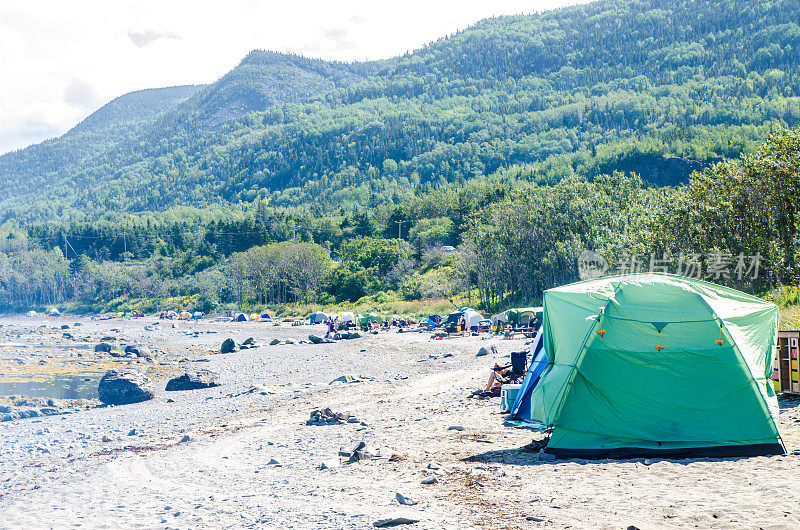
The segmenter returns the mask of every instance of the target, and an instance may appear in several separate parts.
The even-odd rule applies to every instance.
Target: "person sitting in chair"
[[[479,394],[482,397],[499,396],[502,385],[511,382],[512,365],[502,366],[495,363],[485,387]]]
[[[495,397],[500,395],[500,391],[503,384],[518,383],[525,377],[527,364],[527,351],[511,352],[511,364],[505,366],[501,366],[496,363],[492,369],[489,379],[485,387],[482,391],[477,391],[472,394],[481,397]]]

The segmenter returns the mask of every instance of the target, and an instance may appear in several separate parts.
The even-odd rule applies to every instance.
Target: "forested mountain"
[[[45,141],[27,148],[0,156],[0,170],[4,198],[11,198],[17,195],[24,195],[47,184],[48,178],[76,173],[93,162],[94,157],[108,150],[122,139],[136,137],[149,125],[153,124],[159,116],[175,109],[197,91],[198,86],[180,86],[166,88],[141,90],[118,97],[100,108],[59,138]]]
[[[351,63],[331,62],[266,51],[253,51],[244,58],[240,64],[216,82],[202,89],[179,110],[206,126],[218,125],[252,112],[263,111],[276,105],[298,102],[362,81],[378,69],[379,62]]]
[[[174,145],[173,139],[185,143],[197,136],[211,135],[220,125],[253,112],[307,99],[362,80],[377,70],[380,62],[349,64],[309,59],[298,56],[253,50],[237,66],[211,85],[170,87],[133,92],[115,99],[99,109],[62,136],[0,157],[0,185],[8,204],[25,204],[30,198],[43,196],[42,190],[64,190],[49,210],[39,202],[32,208],[23,207],[27,214],[23,218],[39,220],[52,216],[62,217],[63,207],[74,201],[74,193],[94,184],[102,187],[102,175],[120,161],[128,163],[146,159],[152,150],[163,150]],[[93,183],[86,178],[86,168],[93,168],[100,177]]]
[[[665,185],[685,180],[690,171],[722,158],[739,156],[776,126],[800,124],[800,27],[797,23],[800,0],[757,2],[741,0],[603,0],[535,15],[492,18],[411,54],[380,64],[333,64],[260,52],[249,55],[239,67],[128,141],[66,170],[55,169],[49,154],[0,160],[0,219],[93,218],[112,212],[161,211],[177,205],[203,206],[261,199],[274,207],[297,206],[318,213],[396,203],[447,182],[459,182],[500,171],[522,180],[549,184],[574,175],[592,177],[621,168]]]

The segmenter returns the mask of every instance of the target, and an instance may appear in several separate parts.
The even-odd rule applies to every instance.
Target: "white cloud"
[[[168,32],[158,31],[150,29],[147,29],[142,31],[129,31],[128,36],[133,44],[139,47],[144,47],[161,38],[175,39],[179,39],[182,37]]]
[[[541,0],[449,1],[409,0],[387,6],[380,2],[361,0],[268,1],[248,0],[78,0],[67,2],[60,0],[9,1],[0,3],[0,127],[0,154],[62,133],[109,100],[130,91],[154,87],[212,82],[238,63],[251,49],[266,49],[348,61],[386,58],[410,51],[491,15],[522,13],[589,1],[585,0]]]

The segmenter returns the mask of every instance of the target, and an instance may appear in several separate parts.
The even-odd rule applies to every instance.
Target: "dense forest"
[[[583,250],[592,250],[608,258],[611,272],[649,271],[656,256],[666,272],[681,273],[679,259],[686,253],[698,256],[694,276],[763,294],[781,285],[795,285],[800,277],[800,233],[797,229],[800,190],[800,129],[777,131],[752,154],[693,174],[686,186],[659,187],[619,172],[590,180],[573,175],[553,185],[532,184],[507,175],[444,186],[407,199],[383,217],[360,215],[310,218],[279,216],[259,202],[241,211],[239,220],[220,220],[205,212],[191,220],[150,220],[124,226],[105,224],[76,224],[70,228],[49,224],[33,225],[24,233],[5,224],[0,231],[0,307],[29,308],[66,302],[83,309],[156,309],[178,304],[209,311],[224,307],[260,307],[284,304],[373,304],[394,300],[443,299],[467,301],[488,312],[517,303],[538,303],[545,289],[578,280],[577,261]],[[759,256],[759,269],[736,273],[737,256]],[[620,262],[631,254],[640,256],[641,268],[632,269]],[[396,238],[398,215],[412,225]]]
[[[407,55],[379,62],[344,64],[256,50],[216,83],[201,87],[179,87],[129,94],[112,102],[62,137],[0,157],[0,307],[20,309],[56,304],[87,310],[248,307],[288,304],[376,304],[392,300],[442,299],[491,311],[517,303],[538,303],[545,289],[578,279],[577,259],[585,249],[605,256],[613,273],[628,255],[677,273],[682,259],[692,255],[698,276],[760,294],[799,280],[797,218],[800,105],[800,0],[757,3],[740,0],[605,0],[540,14],[489,19]],[[736,274],[747,255],[748,275]],[[709,274],[725,264],[725,274]]]

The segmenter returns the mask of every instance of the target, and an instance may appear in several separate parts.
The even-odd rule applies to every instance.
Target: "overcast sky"
[[[108,101],[127,92],[147,88],[212,82],[236,65],[252,48],[300,53],[308,56],[349,61],[391,57],[414,49],[492,15],[528,13],[588,1],[584,0],[400,1],[387,6],[376,0],[279,1],[235,0],[1,0],[0,5],[0,154],[62,134]]]

